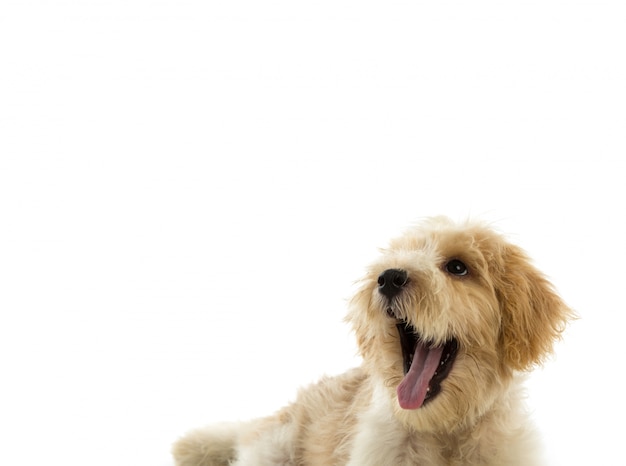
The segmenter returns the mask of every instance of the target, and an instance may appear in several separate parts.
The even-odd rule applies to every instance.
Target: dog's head
[[[371,266],[351,304],[349,318],[355,330],[365,366],[372,376],[380,379],[388,389],[399,419],[419,430],[450,429],[472,422],[485,411],[509,384],[516,371],[526,371],[542,361],[550,352],[571,314],[544,276],[532,266],[524,252],[484,225],[471,223],[457,225],[446,219],[438,218],[424,222],[391,243],[380,259]]]

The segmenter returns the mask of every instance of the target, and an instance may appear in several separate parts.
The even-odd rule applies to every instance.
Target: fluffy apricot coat
[[[527,466],[542,464],[538,442],[522,405],[521,376],[546,358],[572,314],[543,275],[535,269],[524,252],[485,225],[471,222],[456,224],[442,217],[422,222],[392,242],[368,270],[350,304],[348,318],[355,332],[363,362],[362,366],[299,391],[296,401],[272,416],[242,424],[225,424],[192,431],[174,445],[173,452],[177,466],[444,466],[460,465]]]

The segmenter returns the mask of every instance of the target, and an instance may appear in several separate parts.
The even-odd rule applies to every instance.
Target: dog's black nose
[[[408,282],[408,273],[399,269],[388,269],[381,274],[378,278],[379,292],[381,293],[390,299],[397,295]]]

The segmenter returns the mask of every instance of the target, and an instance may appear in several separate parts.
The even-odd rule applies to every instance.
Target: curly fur
[[[300,392],[295,402],[270,417],[239,425],[231,425],[193,431],[176,443],[173,452],[178,466],[288,466],[340,465],[353,466],[540,465],[540,454],[535,435],[522,405],[521,375],[544,360],[572,314],[543,275],[535,269],[523,251],[483,224],[470,222],[455,224],[443,217],[425,221],[391,242],[378,261],[370,266],[351,302],[347,319],[354,329],[363,360],[362,366],[337,377],[326,378]],[[408,322],[425,340],[437,346],[452,338],[458,342],[458,353],[438,395],[417,409],[403,409],[398,402],[397,388],[404,376],[402,355],[396,325],[399,320]],[[409,279],[393,303],[379,291],[378,276],[388,268],[406,271]],[[462,261],[469,269],[467,276],[456,276],[446,271],[446,264],[453,259]]]

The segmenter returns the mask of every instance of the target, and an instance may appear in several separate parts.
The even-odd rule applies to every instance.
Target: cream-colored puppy
[[[540,465],[538,445],[521,403],[520,376],[548,356],[571,314],[547,280],[530,263],[524,252],[484,225],[475,223],[455,224],[441,217],[424,222],[391,243],[379,260],[371,266],[352,302],[348,318],[354,329],[363,360],[362,366],[337,377],[327,378],[301,391],[295,402],[270,417],[245,424],[216,426],[191,432],[175,444],[173,451],[178,466],[297,466],[501,465]]]

